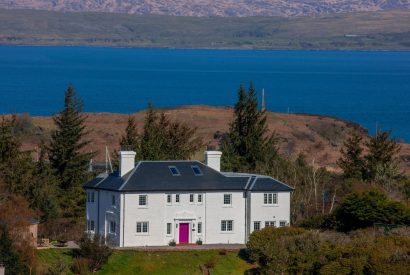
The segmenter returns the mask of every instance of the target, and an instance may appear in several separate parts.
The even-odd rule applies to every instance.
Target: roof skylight
[[[179,176],[181,175],[179,171],[176,166],[170,166],[168,167],[171,172],[173,176]]]
[[[200,166],[195,165],[190,167],[192,168],[192,169],[195,175],[203,175],[203,174],[200,168],[198,167]]]

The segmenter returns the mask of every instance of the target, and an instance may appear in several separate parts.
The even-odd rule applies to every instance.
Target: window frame
[[[180,204],[181,200],[181,198],[180,194],[175,194],[175,202],[176,204]]]
[[[202,222],[198,222],[197,225],[197,233],[198,235],[202,235]]]
[[[139,235],[148,235],[149,233],[149,222],[147,221],[137,221],[136,224],[136,234]],[[141,231],[139,233],[138,230],[139,226]],[[146,231],[144,231],[144,228],[146,228]]]
[[[115,235],[116,235],[116,222],[114,221],[110,221],[109,228],[109,233]]]
[[[203,202],[203,194],[197,194],[197,204],[202,204]]]
[[[234,220],[221,220],[221,224],[220,231],[223,233],[233,233],[234,228],[233,221]],[[230,231],[229,229],[230,226]]]
[[[181,174],[177,167],[175,166],[168,166],[169,171],[170,171],[173,176],[181,176]],[[176,173],[173,172],[175,171]]]
[[[116,196],[114,195],[112,195],[111,205],[114,206],[116,206]]]
[[[203,175],[202,171],[198,165],[192,165],[191,168],[192,169],[195,176],[203,176]]]
[[[254,221],[253,224],[253,231],[260,231],[261,229],[261,221]]]
[[[172,227],[173,229],[172,223],[166,223],[166,234],[167,236],[171,236],[172,234]]]
[[[287,221],[283,220],[282,220],[280,221],[279,222],[279,227],[286,227],[287,225]],[[282,224],[283,222],[283,226]]]
[[[276,221],[265,221],[265,227],[271,227],[275,228],[276,226]]]
[[[172,203],[172,194],[166,194],[166,203],[167,205],[171,205]]]
[[[264,193],[263,196],[263,205],[266,206],[277,206],[278,204],[278,193],[276,192],[271,192],[269,193]]]
[[[223,206],[227,207],[232,206],[232,194],[223,194]],[[229,203],[226,203],[226,198],[229,198]]]
[[[148,206],[148,195],[144,194],[140,194],[138,197],[138,208],[147,208]],[[145,197],[145,204],[141,204],[141,198],[142,198]]]
[[[195,196],[192,192],[190,195],[189,193],[189,202],[190,204],[194,204],[195,202]]]

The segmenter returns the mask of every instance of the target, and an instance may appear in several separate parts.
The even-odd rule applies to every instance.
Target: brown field
[[[338,171],[336,162],[340,155],[340,149],[344,139],[348,136],[350,131],[359,125],[353,123],[334,118],[314,115],[290,114],[267,112],[269,128],[277,133],[280,141],[280,149],[281,153],[293,158],[300,153],[305,154],[309,162],[324,167],[331,171]],[[233,115],[231,108],[223,107],[199,106],[186,106],[163,110],[170,118],[178,120],[198,128],[197,132],[203,139],[205,145],[217,146],[217,140],[214,139],[214,135],[217,131],[226,132]],[[128,115],[108,113],[87,113],[87,127],[91,131],[88,137],[91,142],[87,150],[98,152],[94,162],[104,162],[106,145],[111,153],[118,148],[119,140],[126,126]],[[31,117],[31,122],[35,126],[37,133],[24,137],[24,149],[35,149],[41,136],[48,136],[53,128],[52,117]],[[410,144],[402,144],[402,150],[400,154],[401,166],[406,172],[410,174]],[[139,128],[142,128],[145,112],[134,113]],[[202,152],[198,152],[194,158],[202,161]],[[366,130],[362,129],[363,135],[366,135]]]

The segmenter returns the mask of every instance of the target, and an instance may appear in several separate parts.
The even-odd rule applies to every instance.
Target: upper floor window
[[[265,221],[265,227],[275,227],[276,225],[275,226],[275,221]]]
[[[261,222],[259,221],[255,221],[254,224],[254,230],[257,231],[261,229]]]
[[[180,202],[180,196],[181,195],[177,194],[175,196],[175,202],[178,203]]]
[[[222,220],[221,223],[221,231],[224,232],[232,232],[233,230],[233,220]]]
[[[195,165],[190,167],[192,168],[192,169],[195,175],[199,176],[203,175],[201,169],[200,170],[199,166]]]
[[[190,194],[189,197],[189,202],[192,203],[194,202],[194,194]]]
[[[148,233],[149,231],[149,223],[147,222],[137,222],[136,225],[136,233]]]
[[[171,194],[167,194],[167,203],[170,204],[172,203],[172,195]]]
[[[109,232],[110,233],[115,234],[116,232],[116,222],[114,221],[110,221]]]
[[[115,195],[112,195],[112,205],[115,206],[116,204],[116,199]]]
[[[267,205],[272,205],[277,204],[277,193],[264,193],[264,204]]]
[[[139,206],[147,206],[147,195],[139,195]]]
[[[168,167],[171,172],[173,176],[179,176],[181,175],[179,171],[176,166],[170,166]]]
[[[92,203],[94,203],[94,192],[88,192],[86,193],[87,197],[87,202]]]
[[[223,200],[223,204],[226,205],[231,205],[232,203],[232,194],[224,194]]]
[[[197,201],[198,203],[202,203],[202,194],[198,194]]]

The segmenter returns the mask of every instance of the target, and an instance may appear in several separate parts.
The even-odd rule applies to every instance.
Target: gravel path
[[[135,247],[115,248],[115,249],[120,250],[124,250],[145,251],[182,251],[203,250],[217,250],[221,249],[232,250],[239,250],[245,248],[246,248],[246,246],[242,244],[206,244],[202,245],[193,245],[169,246],[141,246]]]

